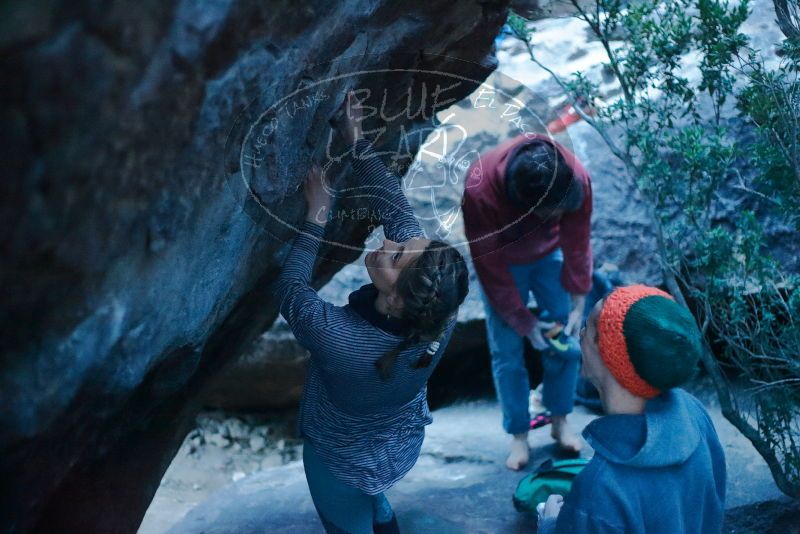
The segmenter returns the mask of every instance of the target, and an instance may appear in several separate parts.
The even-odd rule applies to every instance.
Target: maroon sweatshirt
[[[479,280],[494,310],[521,336],[529,335],[537,320],[521,299],[507,265],[531,263],[544,257],[560,246],[565,257],[560,279],[564,289],[573,294],[587,294],[590,289],[593,264],[590,241],[590,223],[592,208],[592,194],[589,174],[571,151],[544,135],[522,134],[502,144],[479,158],[468,170],[462,207],[466,234]],[[507,165],[518,148],[534,140],[540,140],[550,143],[559,150],[584,190],[584,202],[580,209],[563,215],[559,218],[544,220],[515,206],[506,195],[504,181]]]

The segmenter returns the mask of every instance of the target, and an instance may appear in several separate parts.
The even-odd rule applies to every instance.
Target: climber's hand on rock
[[[308,211],[306,217],[307,221],[322,225],[326,224],[331,203],[331,196],[329,190],[324,182],[324,174],[319,166],[314,164],[311,168],[304,184],[304,195],[308,204]]]
[[[345,140],[350,144],[355,144],[359,139],[363,138],[363,110],[361,103],[355,95],[355,91],[349,91],[345,100],[342,105],[342,117],[338,124],[338,130]]]

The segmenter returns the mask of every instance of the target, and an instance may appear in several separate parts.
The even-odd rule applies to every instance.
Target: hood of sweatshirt
[[[692,455],[700,443],[702,432],[698,425],[696,412],[700,409],[696,400],[683,390],[677,388],[668,391],[648,401],[643,415],[608,415],[595,420],[586,427],[583,434],[596,453],[612,463],[637,467],[665,467],[683,463]]]

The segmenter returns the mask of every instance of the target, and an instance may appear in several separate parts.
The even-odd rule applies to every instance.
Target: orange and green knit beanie
[[[670,295],[658,289],[642,285],[616,288],[605,300],[598,319],[599,352],[606,366],[618,382],[630,392],[644,398],[652,398],[669,389],[681,385],[693,376],[702,350],[701,336],[694,319],[687,309],[675,302]]]

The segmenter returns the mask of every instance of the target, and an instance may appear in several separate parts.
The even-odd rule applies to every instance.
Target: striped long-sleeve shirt
[[[352,305],[336,306],[322,300],[309,284],[323,228],[312,223],[305,223],[295,240],[277,284],[276,293],[280,303],[280,311],[291,327],[297,340],[310,351],[310,360],[301,407],[299,426],[302,435],[313,443],[322,458],[337,478],[369,494],[377,494],[389,488],[409,471],[417,460],[424,436],[424,427],[432,422],[426,399],[426,382],[443,354],[455,323],[455,318],[447,326],[430,366],[415,370],[413,365],[426,348],[426,342],[413,345],[398,354],[390,379],[379,378],[375,363],[382,355],[396,348],[403,340],[403,336],[380,328],[358,313]],[[399,178],[390,172],[375,154],[369,142],[362,140],[356,144],[353,168],[359,179],[359,191],[368,196],[371,210],[380,216],[386,238],[400,242],[424,235],[400,187]]]

